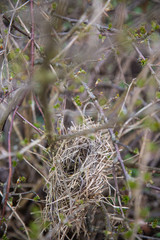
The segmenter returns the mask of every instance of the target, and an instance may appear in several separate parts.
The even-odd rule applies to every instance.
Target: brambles
[[[69,240],[90,239],[94,240],[105,239],[132,239],[158,238],[160,221],[157,215],[159,211],[159,168],[160,160],[159,139],[160,119],[159,112],[160,96],[159,92],[160,82],[159,65],[160,61],[159,42],[159,30],[160,18],[158,1],[131,1],[103,0],[83,1],[65,0],[43,1],[27,1],[18,0],[14,1],[1,1],[0,10],[0,132],[0,190],[2,207],[0,215],[1,219],[0,238],[5,239],[50,239]]]

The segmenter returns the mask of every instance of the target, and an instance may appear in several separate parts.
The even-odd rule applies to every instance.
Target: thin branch
[[[124,213],[122,207],[122,205],[120,195],[118,184],[116,175],[115,166],[113,163],[113,168],[112,172],[115,184],[116,191],[119,204],[121,212],[123,218],[125,218]]]
[[[147,187],[154,190],[160,191],[160,188],[156,186],[150,185],[152,184],[147,184],[146,187]]]
[[[25,118],[18,112],[16,112],[17,115],[26,122],[40,134],[43,134],[43,131],[34,126],[34,125]]]
[[[25,32],[18,27],[13,23],[12,23],[11,27],[13,28],[22,34],[28,37],[29,38],[30,38],[29,34]],[[12,21],[5,15],[3,15],[3,17],[10,25],[10,21]]]
[[[7,186],[6,194],[4,202],[3,211],[2,215],[4,216],[7,203],[8,199],[9,192],[11,183],[12,171],[12,166],[11,151],[11,134],[13,126],[13,122],[17,111],[19,107],[19,106],[20,105],[16,106],[15,110],[14,110],[11,122],[10,128],[8,134],[8,146],[9,162],[9,172]]]
[[[31,148],[38,145],[41,141],[45,139],[47,137],[44,135],[39,139],[35,140],[28,145],[23,148],[18,152],[21,154],[23,154]]]
[[[30,166],[43,178],[48,185],[50,183],[42,173],[32,164],[24,157],[23,156],[24,161]]]
[[[34,24],[35,26],[34,19],[34,11],[33,0],[30,0],[30,4],[31,18],[31,70],[30,75],[32,79],[33,74],[34,64]]]
[[[5,42],[5,51],[6,51],[8,43],[9,38],[9,34],[10,34],[13,21],[14,17],[16,13],[16,9],[18,5],[20,0],[18,0],[15,7],[13,7],[14,9],[13,8],[13,13],[11,18],[9,22],[10,22],[9,25],[8,31]]]
[[[67,139],[72,139],[78,137],[87,135],[96,133],[98,131],[109,128],[109,127],[113,127],[115,122],[113,124],[113,120],[112,123],[106,123],[99,126],[93,128],[93,127],[91,128],[76,132],[71,134],[63,135],[60,136],[58,135],[55,136],[55,141],[59,141]]]
[[[84,27],[84,28],[81,32],[81,33],[86,31],[89,27],[93,25],[95,21],[99,18],[104,11],[109,5],[111,1],[112,0],[108,0],[106,3],[99,12],[93,19],[93,20],[90,21],[86,27]],[[54,63],[55,60],[60,57],[67,51],[68,51],[68,50],[79,37],[79,34],[77,35],[68,43],[66,47],[63,48],[61,52],[54,57],[51,61],[51,63]],[[84,18],[84,16],[82,16],[80,20],[79,19],[77,24],[80,25],[82,22],[83,24]]]
[[[29,89],[26,85],[25,87],[20,88],[14,91],[14,95],[10,101],[7,106],[2,102],[0,105],[0,130],[1,132],[7,119],[9,115],[18,104],[20,106],[26,94],[28,93]]]
[[[92,26],[96,27],[100,32],[105,31],[114,32],[118,32],[120,31],[114,28],[112,28],[102,25],[96,24],[92,24]],[[75,19],[59,15],[59,14],[54,13],[53,16],[54,16],[68,22],[72,24],[75,24],[79,22],[79,19]],[[84,20],[83,23],[84,24],[88,25],[89,23],[89,21],[88,20]]]
[[[126,126],[136,117],[137,117],[142,113],[152,107],[157,103],[160,102],[160,100],[155,101],[157,102],[152,102],[150,103],[146,106],[142,108],[127,120],[123,125],[119,132],[118,137],[119,139],[122,135],[122,133]]]
[[[152,67],[151,63],[147,62],[147,64],[146,64],[150,70],[152,75],[153,75],[157,82],[160,89],[160,80],[157,76],[155,72]],[[136,43],[132,43],[133,46],[136,51],[139,55],[140,58],[144,60],[146,60],[146,59],[143,55],[139,49],[135,44]]]
[[[135,79],[133,79],[128,88],[127,91],[125,98],[120,111],[119,110],[118,118],[123,111],[127,100],[127,99],[129,95],[129,91],[130,92],[135,81]]]
[[[28,240],[30,240],[29,233],[24,222],[23,221],[17,213],[15,209],[11,206],[9,202],[7,202],[7,206],[11,209],[15,216],[21,223],[24,228],[25,231],[28,238]],[[0,190],[0,194],[3,199],[4,197],[1,191]]]
[[[35,101],[39,111],[40,111],[40,112],[42,116],[44,121],[44,115],[39,103],[34,93],[33,98],[34,96],[34,101]]]

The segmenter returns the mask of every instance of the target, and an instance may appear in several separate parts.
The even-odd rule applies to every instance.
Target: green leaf
[[[40,197],[38,195],[34,197],[33,200],[35,201],[39,201],[40,199]]]
[[[55,10],[56,10],[57,6],[57,3],[53,2],[55,3],[52,3],[52,9]]]
[[[9,239],[5,234],[2,236],[2,240],[9,240]]]
[[[21,183],[22,182],[26,182],[26,177],[22,176],[23,177],[19,177],[17,180],[17,184]]]
[[[146,183],[152,180],[152,176],[151,173],[147,172],[144,174],[144,180]]]
[[[144,87],[146,81],[144,80],[146,79],[138,79],[136,84],[138,88],[139,87],[141,88]]]
[[[141,34],[145,34],[146,32],[145,26],[141,26],[140,28],[140,32]]]
[[[148,59],[146,57],[145,59],[141,59],[140,61],[142,66],[145,66],[147,63]]]
[[[152,31],[156,31],[156,30],[160,29],[160,27],[157,23],[156,21],[151,21]]]
[[[156,92],[156,98],[159,99],[160,99],[160,92]]]
[[[38,239],[39,235],[41,228],[40,230],[40,225],[36,222],[31,222],[29,226],[30,230],[30,238],[33,240],[34,240]]]
[[[58,103],[53,106],[56,110],[57,109],[60,108],[60,104]]]
[[[151,223],[152,227],[152,228],[156,228],[158,224],[158,219],[156,219]]]
[[[139,173],[139,169],[135,168],[132,168],[131,171],[131,177],[135,177],[133,178],[138,177]]]
[[[125,235],[125,239],[129,239],[132,235],[133,231],[131,230],[130,230],[126,232]]]
[[[129,200],[129,196],[127,195],[123,195],[122,197],[122,201],[124,204],[128,204]]]
[[[109,23],[108,26],[109,29],[113,28],[112,27],[112,23]]]
[[[29,56],[25,54],[23,55],[26,60],[29,61]]]
[[[81,106],[82,104],[80,100],[80,97],[77,95],[78,96],[74,97],[74,100],[78,106]]]
[[[40,123],[34,123],[34,125],[35,127],[40,128]]]
[[[17,161],[13,160],[12,162],[12,166],[15,167],[17,166]]]
[[[135,181],[129,181],[128,183],[131,189],[133,190],[137,188],[138,186],[137,182]]]
[[[24,146],[28,144],[28,140],[29,139],[25,138],[21,141],[21,145]]]
[[[84,92],[84,86],[80,86],[79,88],[79,92],[82,93]]]
[[[23,156],[19,151],[18,153],[17,151],[16,156],[18,159],[18,160],[22,161],[20,160],[23,160]]]
[[[94,135],[90,135],[89,137],[91,140],[95,140],[95,136]]]
[[[135,148],[134,151],[135,154],[139,154],[139,149],[137,148]]]
[[[51,171],[55,171],[55,167],[53,167],[52,166]]]
[[[18,49],[17,47],[15,50],[15,53],[19,53],[20,51],[19,47]]]
[[[82,74],[86,74],[86,71],[84,69],[80,68],[80,69],[77,73],[77,75]]]

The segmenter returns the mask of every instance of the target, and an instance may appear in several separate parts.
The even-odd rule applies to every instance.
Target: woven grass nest
[[[82,136],[72,139],[61,141],[60,145],[53,159],[53,165],[50,170],[49,179],[50,185],[47,190],[47,197],[45,213],[47,220],[50,221],[52,228],[52,235],[53,239],[63,239],[69,230],[72,230],[75,234],[79,234],[81,231],[86,232],[85,222],[87,210],[91,205],[98,205],[102,198],[104,199],[103,194],[104,188],[111,192],[111,186],[108,180],[112,173],[113,160],[115,157],[115,153],[109,133],[107,129],[103,129],[90,136]],[[85,119],[83,125],[79,126],[73,126],[69,129],[69,133],[74,133],[83,130],[99,126],[99,124],[95,124],[91,119]]]

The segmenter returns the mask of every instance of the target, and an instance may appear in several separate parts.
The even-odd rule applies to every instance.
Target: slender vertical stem
[[[2,214],[4,217],[5,209],[7,204],[9,192],[10,187],[11,183],[12,171],[12,166],[11,151],[11,134],[13,127],[13,122],[16,114],[19,107],[19,106],[20,105],[16,106],[15,110],[14,110],[10,126],[8,133],[8,148],[9,160],[8,158],[9,162],[9,171],[8,180],[6,194],[4,202],[3,210],[3,214]]]
[[[35,32],[34,25],[34,7],[33,0],[30,0],[30,5],[31,21],[31,62],[30,75],[31,79],[33,75],[34,63],[34,30]]]

